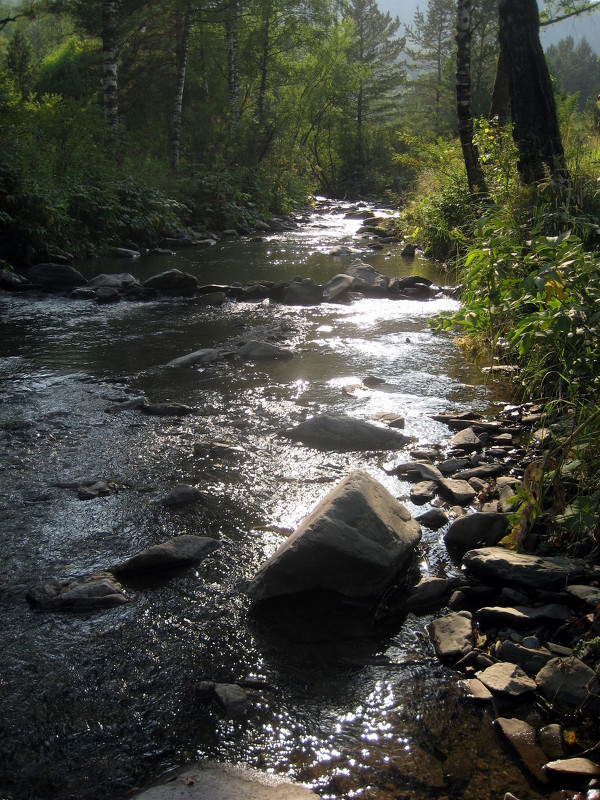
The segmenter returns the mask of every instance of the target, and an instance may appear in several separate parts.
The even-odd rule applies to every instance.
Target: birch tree
[[[183,103],[189,48],[190,35],[192,20],[193,0],[185,0],[183,9],[177,8],[178,20],[176,35],[176,78],[171,125],[170,150],[170,166],[174,171],[179,164],[181,139]]]
[[[110,129],[116,134],[119,129],[118,77],[119,8],[119,0],[102,0],[102,37],[103,59],[103,98],[104,112]]]

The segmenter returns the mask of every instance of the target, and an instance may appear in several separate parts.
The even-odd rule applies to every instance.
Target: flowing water
[[[243,585],[309,509],[354,467],[367,470],[413,511],[407,484],[382,472],[377,453],[339,454],[293,445],[276,433],[322,410],[369,419],[382,410],[405,415],[407,432],[423,445],[449,437],[449,431],[429,415],[452,408],[486,409],[501,399],[498,387],[483,385],[479,370],[465,360],[450,337],[435,334],[427,323],[431,315],[457,307],[451,298],[426,302],[361,299],[351,304],[298,308],[265,303],[231,303],[208,309],[186,299],[98,306],[81,300],[0,296],[0,503],[2,527],[0,542],[0,798],[118,798],[184,762],[207,758],[245,764],[307,783],[325,798],[495,798],[512,789],[524,799],[537,796],[498,741],[489,717],[460,699],[456,675],[437,662],[426,631],[430,617],[410,615],[385,638],[307,640],[281,619],[276,630],[253,615]],[[88,273],[132,271],[141,278],[173,266],[195,274],[201,283],[308,277],[324,283],[348,263],[327,254],[334,244],[351,243],[368,263],[387,275],[423,274],[444,280],[431,263],[403,260],[397,246],[374,252],[355,237],[359,222],[345,219],[343,205],[315,215],[297,230],[256,241],[228,240],[209,248],[130,262],[94,262]],[[27,588],[43,579],[94,572],[149,546],[184,532],[215,536],[223,546],[199,566],[165,580],[128,586],[131,603],[117,609],[77,614],[32,611],[24,598]],[[236,347],[244,340],[267,338],[295,350],[293,360],[255,365],[234,359],[204,368],[163,369],[169,360],[202,347]],[[202,679],[230,683],[247,679],[264,683],[246,718],[231,720],[195,691]],[[169,400],[194,406],[199,412],[182,418],[148,417],[136,411],[107,414],[110,404],[142,394],[155,403]],[[424,531],[421,573],[441,576],[453,571],[440,533]],[[198,486],[207,499],[191,508],[165,509],[156,500],[180,481]],[[218,439],[242,448],[234,458],[203,458],[193,445]],[[75,487],[98,479],[112,480],[118,489],[109,496],[81,502]],[[373,373],[387,381],[380,388],[346,395],[341,388]]]

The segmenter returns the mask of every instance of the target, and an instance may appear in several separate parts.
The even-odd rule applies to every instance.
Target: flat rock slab
[[[315,447],[340,451],[383,450],[401,449],[412,439],[402,434],[388,428],[383,428],[355,418],[346,416],[337,417],[327,414],[321,414],[312,417],[295,427],[282,432],[283,436]]]
[[[457,660],[472,650],[474,646],[473,623],[471,612],[459,611],[434,620],[429,627],[429,634],[438,658],[445,660]]]
[[[464,505],[469,503],[476,498],[477,493],[469,483],[463,480],[447,478],[443,478],[439,483],[440,492],[443,494],[452,502],[459,505]]]
[[[555,624],[564,622],[572,616],[572,610],[567,606],[560,604],[547,604],[542,606],[484,607],[478,610],[476,616],[476,621],[482,628],[487,629],[494,627],[526,629],[532,630],[548,623]]]
[[[410,559],[420,539],[420,526],[403,506],[379,483],[364,472],[353,472],[342,481],[325,497],[275,553],[260,569],[248,587],[248,593],[255,601],[310,591],[326,590],[349,598],[367,598],[377,596],[401,570]]]
[[[479,679],[490,691],[508,695],[512,697],[516,697],[535,690],[536,688],[536,682],[532,679],[519,667],[514,664],[507,662],[499,662],[487,668],[477,675]]]
[[[485,685],[476,678],[469,678],[464,680],[460,681],[460,685],[466,697],[478,702],[483,703],[489,702],[493,699],[493,695]]]
[[[196,767],[183,771],[175,778],[161,785],[149,789],[136,796],[137,800],[318,800],[319,796],[307,788],[252,770],[223,765],[214,765],[209,767]]]
[[[78,611],[86,611],[113,607],[125,604],[128,600],[123,588],[109,572],[60,580],[53,579],[39,584],[28,591],[26,597],[31,606],[45,610]]]
[[[546,755],[537,742],[535,729],[521,719],[497,717],[495,723],[505,738],[516,752],[530,774],[543,783],[547,783],[547,777],[543,769],[546,759]]]
[[[542,557],[514,552],[498,547],[486,547],[479,549],[471,550],[464,555],[463,564],[467,571],[483,579],[497,583],[520,586],[529,589],[562,589],[569,583],[574,582],[587,573],[587,564],[582,560],[563,557]]]
[[[211,538],[192,535],[181,535],[165,542],[149,547],[130,558],[112,567],[111,571],[119,575],[136,575],[148,573],[154,573],[161,570],[170,570],[198,563],[221,546],[219,542]]]
[[[456,582],[450,579],[435,577],[423,577],[416,586],[412,588],[402,606],[403,610],[411,610],[415,612],[424,611],[434,606],[442,604],[456,586]]]

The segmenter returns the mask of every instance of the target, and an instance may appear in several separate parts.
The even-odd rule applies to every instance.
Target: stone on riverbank
[[[518,666],[509,662],[499,662],[490,666],[481,672],[477,674],[478,678],[490,691],[515,697],[519,697],[523,694],[535,691],[536,687],[536,682],[531,678]]]
[[[428,629],[430,637],[437,655],[441,660],[449,660],[456,661],[471,651],[474,646],[473,623],[471,612],[465,611],[457,611],[437,619],[430,624]]]
[[[31,588],[27,593],[26,597],[31,606],[43,610],[80,611],[86,611],[113,607],[125,604],[128,600],[122,586],[117,582],[112,574],[103,572],[91,575],[74,577],[63,580],[50,579]]]
[[[254,600],[261,601],[280,596],[322,590],[355,599],[376,597],[406,567],[420,539],[420,527],[405,508],[379,483],[364,472],[353,472],[342,481],[325,497],[275,553],[260,569],[248,586],[248,593]]]
[[[312,417],[295,427],[282,431],[281,436],[318,448],[342,451],[365,450],[385,450],[400,449],[411,441],[410,437],[388,428],[383,428],[352,417],[337,417],[327,414],[320,414]]]
[[[188,767],[174,778],[170,776],[165,783],[149,789],[135,796],[137,800],[319,800],[319,796],[307,788],[281,779],[271,774],[261,773],[244,767],[222,764],[210,764]]]
[[[87,288],[92,288],[97,289],[102,287],[106,287],[120,290],[141,285],[137,279],[130,273],[100,273],[87,283]]]
[[[322,287],[309,278],[291,281],[282,293],[282,302],[289,305],[302,306],[310,306],[319,304],[323,298],[323,292]]]
[[[489,546],[498,544],[507,533],[509,524],[507,515],[494,512],[477,512],[472,514],[468,514],[453,521],[444,537],[446,545],[449,549],[463,553],[483,545]]]
[[[540,671],[535,678],[539,691],[551,702],[579,708],[587,716],[593,716],[600,713],[600,680],[594,671],[576,657],[551,659]]]
[[[220,542],[208,537],[189,535],[180,535],[160,544],[148,547],[130,558],[111,567],[111,572],[121,576],[153,573],[163,570],[171,570],[199,563],[211,553],[220,547]]]
[[[468,551],[462,560],[466,570],[479,578],[497,583],[518,586],[528,589],[555,589],[564,588],[569,582],[573,582],[587,573],[587,565],[583,560],[564,557],[542,557],[510,551],[500,547],[487,547]]]

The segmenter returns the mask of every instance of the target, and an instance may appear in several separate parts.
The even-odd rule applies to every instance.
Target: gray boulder
[[[456,586],[456,581],[450,579],[435,577],[423,577],[416,586],[412,588],[402,605],[402,609],[407,611],[410,610],[416,612],[424,611],[440,605],[448,598],[451,592]]]
[[[27,593],[26,597],[31,606],[44,610],[83,611],[113,607],[125,604],[128,600],[122,587],[110,573],[99,573],[87,576],[82,576],[61,580],[53,579],[39,584],[31,588]]]
[[[570,582],[574,582],[588,571],[584,560],[562,557],[543,557],[513,552],[499,547],[486,547],[467,552],[463,558],[463,564],[467,571],[480,578],[497,583],[519,586],[529,589],[562,589]]]
[[[375,598],[409,562],[420,539],[420,527],[405,508],[380,484],[364,472],[353,472],[342,481],[326,496],[266,563],[262,566],[249,585],[248,592],[253,599],[260,601],[284,595],[317,590],[331,591],[348,598]]]
[[[444,537],[447,547],[456,551],[465,552],[483,545],[496,545],[507,534],[509,522],[507,515],[493,512],[478,512],[460,517],[453,521]]]
[[[357,260],[344,271],[353,278],[353,286],[354,290],[368,294],[380,296],[388,296],[389,278],[376,271],[373,267],[366,263]]]
[[[35,265],[30,268],[28,277],[31,282],[39,285],[46,289],[59,291],[72,289],[86,285],[87,281],[81,273],[73,267],[67,264],[57,263],[44,263]]]
[[[100,273],[88,282],[88,288],[94,288],[107,287],[117,289],[124,289],[129,288],[135,285],[140,285],[138,280],[131,273],[112,273],[110,274]]]
[[[197,279],[192,275],[181,271],[177,269],[171,269],[156,275],[146,280],[143,285],[144,287],[154,289],[164,294],[178,296],[184,296],[194,294],[198,287]]]
[[[211,538],[191,535],[180,535],[160,544],[148,547],[130,558],[113,566],[110,572],[123,576],[157,572],[163,570],[170,570],[199,563],[211,553],[221,546],[219,542]]]
[[[341,451],[368,450],[387,450],[400,449],[412,440],[403,434],[388,428],[383,428],[367,422],[351,417],[343,416],[337,417],[327,414],[320,414],[312,417],[295,427],[285,430],[280,434],[287,438],[320,448]]]
[[[463,480],[458,480],[449,478],[445,478],[439,481],[439,486],[440,492],[448,498],[452,503],[460,505],[465,505],[471,502],[476,497],[477,493],[470,484]]]

